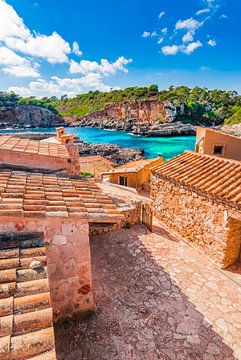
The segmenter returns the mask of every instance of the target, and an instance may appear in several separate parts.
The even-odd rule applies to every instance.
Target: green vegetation
[[[178,112],[176,120],[188,123],[204,125],[235,124],[241,122],[241,97],[236,91],[213,90],[197,87],[191,88],[184,86],[175,87],[171,86],[168,90],[159,90],[157,85],[154,84],[148,87],[130,87],[123,90],[114,90],[109,92],[91,91],[85,94],[79,94],[74,97],[69,99],[65,94],[59,99],[55,96],[48,98],[36,99],[35,97],[23,98],[13,93],[6,93],[0,92],[0,106],[34,105],[47,108],[52,111],[67,117],[78,117],[87,115],[95,111],[103,109],[105,105],[109,103],[126,102],[131,102],[136,100],[153,99],[166,102],[173,106],[177,106]]]
[[[81,176],[88,177],[89,177],[93,178],[94,176],[95,175],[89,172],[81,172]]]

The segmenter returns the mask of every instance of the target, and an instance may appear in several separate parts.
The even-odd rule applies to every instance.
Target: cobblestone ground
[[[92,259],[93,263],[94,295],[97,306],[96,313],[84,319],[77,318],[58,325],[56,329],[57,351],[58,359],[65,360],[167,360],[198,359],[207,360],[222,360],[241,359],[241,313],[241,287],[211,264],[206,257],[188,245],[175,239],[163,229],[158,228],[156,233],[151,233],[143,226],[136,226],[131,229],[110,233],[104,235],[92,237],[91,242]]]

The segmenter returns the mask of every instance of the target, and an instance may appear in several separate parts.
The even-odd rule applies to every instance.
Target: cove
[[[146,158],[155,158],[159,153],[167,160],[176,156],[186,150],[194,150],[195,144],[195,136],[186,136],[164,137],[147,137],[137,136],[121,131],[112,131],[96,128],[74,127],[66,127],[66,133],[73,133],[84,141],[96,144],[98,143],[109,144],[117,144],[123,147],[138,148],[142,148]],[[14,133],[31,131],[32,132],[55,132],[55,128],[34,128],[36,129],[10,130],[1,130],[0,133]]]

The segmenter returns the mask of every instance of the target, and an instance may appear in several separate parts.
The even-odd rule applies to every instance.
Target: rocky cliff
[[[106,129],[124,130],[125,131],[131,132],[137,135],[152,136],[165,136],[178,134],[183,135],[188,135],[195,134],[195,128],[189,124],[185,125],[175,121],[178,114],[182,114],[184,110],[182,106],[174,106],[169,103],[161,102],[156,99],[150,99],[146,100],[139,100],[130,102],[112,103],[105,106],[103,110],[96,111],[86,116],[78,118],[76,117],[67,119],[74,126],[81,126],[98,127]]]
[[[28,106],[6,107],[1,106],[0,109],[0,128],[27,128],[44,127],[48,128],[50,127],[54,127],[62,125],[67,125],[67,122],[60,116],[45,108],[34,106]]]

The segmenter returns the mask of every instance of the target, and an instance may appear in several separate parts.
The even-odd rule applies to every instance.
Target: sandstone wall
[[[6,150],[1,150],[0,155],[0,164],[7,164],[17,166],[22,166],[26,168],[30,168],[47,169],[55,170],[66,169],[69,167],[68,159],[64,158],[43,155],[31,153],[23,152],[15,152],[11,150],[10,151]]]
[[[153,201],[153,206],[154,216],[169,227],[173,231],[202,250],[220,266],[224,268],[238,260],[241,243],[241,233],[237,233],[241,222],[237,220],[233,221],[231,216],[239,216],[238,212],[231,209],[226,205],[214,201],[198,194],[188,189],[171,182],[166,181],[156,175],[151,175],[151,197]]]
[[[92,295],[92,287],[91,264],[89,241],[89,227],[88,223],[77,219],[73,220],[66,218],[33,219],[10,217],[0,217],[0,233],[38,232],[43,234],[44,238],[47,258],[47,267],[52,306],[55,320],[68,317],[78,313],[82,313],[93,310],[95,308]]]

